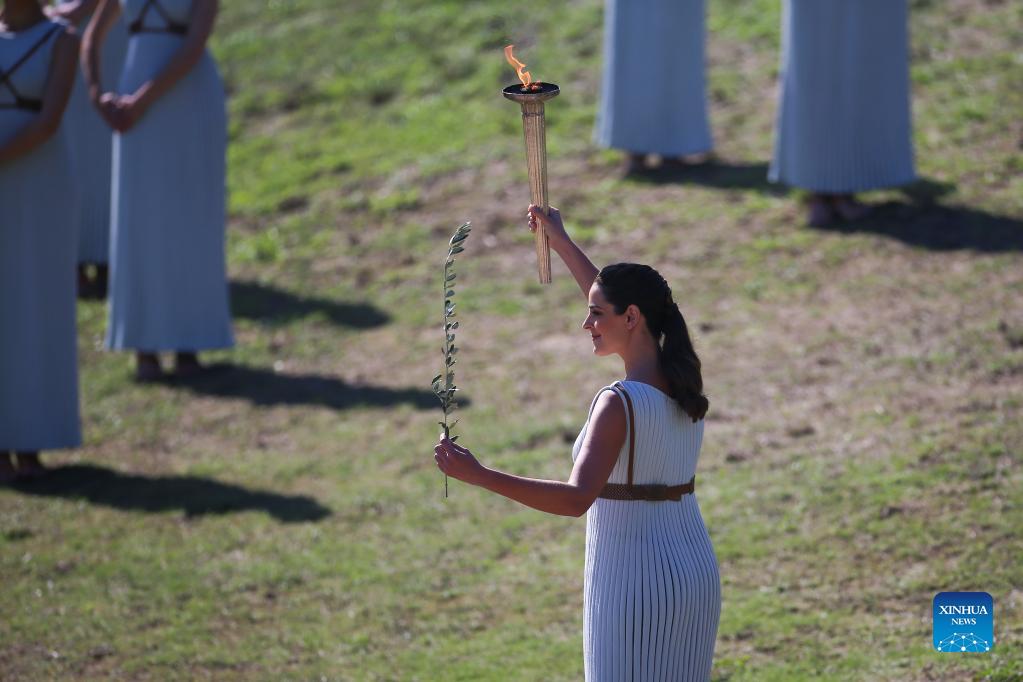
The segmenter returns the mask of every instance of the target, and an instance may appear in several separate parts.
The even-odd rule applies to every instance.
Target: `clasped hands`
[[[134,127],[142,116],[144,108],[140,98],[134,94],[123,95],[111,92],[105,92],[94,101],[101,115],[111,128],[118,132],[124,133]]]

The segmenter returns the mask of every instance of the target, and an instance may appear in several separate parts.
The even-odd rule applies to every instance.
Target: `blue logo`
[[[994,645],[994,622],[993,599],[988,592],[942,592],[935,596],[933,602],[933,643],[936,651],[961,653],[972,652],[984,653],[991,650]]]

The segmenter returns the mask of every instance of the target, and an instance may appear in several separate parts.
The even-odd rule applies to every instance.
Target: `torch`
[[[525,70],[525,66],[512,55],[513,46],[509,45],[504,50],[507,61],[515,68],[521,84],[513,84],[503,89],[503,96],[521,105],[531,203],[541,208],[545,214],[549,214],[545,134],[545,117],[544,102],[558,96],[560,88],[554,84],[532,81],[530,73]],[[541,223],[534,232],[540,284],[551,283],[550,252],[547,237],[544,227]]]

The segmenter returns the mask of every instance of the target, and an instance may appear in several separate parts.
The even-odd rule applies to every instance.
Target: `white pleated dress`
[[[0,165],[0,452],[48,450],[78,446],[82,441],[79,416],[75,304],[76,289],[75,270],[77,243],[76,203],[69,150],[63,133],[59,132],[24,156]],[[9,78],[20,97],[37,100],[42,98],[51,63],[53,45],[66,26],[61,22],[45,21],[18,33],[0,31],[0,72],[7,72],[34,44],[40,46]],[[12,107],[16,95],[0,82],[0,138],[6,140],[38,115],[33,109]]]
[[[780,103],[770,180],[820,193],[851,193],[901,185],[915,180],[911,121],[907,0],[786,0],[783,13]]]
[[[585,677],[589,682],[702,682],[709,681],[721,605],[721,592],[717,561],[694,493],[684,495],[680,501],[625,501],[598,498],[588,512],[584,588],[584,655]],[[703,420],[694,423],[670,397],[650,385],[633,381],[623,381],[635,411],[634,483],[676,485],[690,481],[695,475],[704,426]],[[608,483],[627,483],[628,436]],[[589,416],[572,450],[575,459],[586,434]]]
[[[594,139],[598,145],[638,153],[652,153],[670,157],[710,151],[713,146],[707,111],[705,61],[705,0],[605,0],[604,65],[601,96]]]
[[[74,176],[79,187],[80,203],[80,223],[78,263],[107,264],[109,259],[111,151],[113,131],[102,118],[90,100],[80,67],[62,123],[72,152]],[[127,35],[123,22],[119,19],[110,29],[102,47],[102,85],[111,91],[116,88],[127,44]],[[79,35],[83,35],[90,19],[86,18],[78,26]]]
[[[132,130],[114,135],[112,166],[112,198],[108,348],[144,351],[195,351],[233,346],[225,265],[225,158],[227,133],[224,89],[213,59],[206,51],[194,68],[152,105]],[[192,0],[157,0],[163,15],[153,6],[145,13],[145,25],[157,32],[131,33],[118,89],[122,93],[131,93],[160,72],[185,38],[180,33],[160,32],[169,20],[186,26]],[[142,14],[147,0],[122,0],[123,19],[128,26]]]

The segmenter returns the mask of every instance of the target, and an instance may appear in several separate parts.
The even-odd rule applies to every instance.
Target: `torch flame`
[[[514,57],[513,52],[513,45],[509,45],[504,48],[504,53],[507,61],[516,71],[518,77],[524,87],[529,86],[532,82],[531,74],[525,70],[525,65]]]

